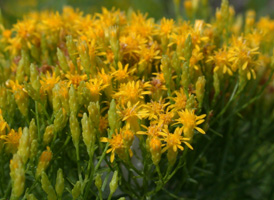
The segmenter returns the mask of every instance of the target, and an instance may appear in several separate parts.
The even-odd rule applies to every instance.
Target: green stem
[[[76,148],[76,152],[77,162],[77,166],[78,176],[81,183],[82,183],[82,179],[83,181],[82,177],[80,165],[80,160],[79,149],[79,145],[78,145],[74,148]]]
[[[37,124],[38,134],[38,141],[41,142],[41,137],[40,128],[40,124],[38,110],[38,105],[36,100],[35,102],[35,115]]]
[[[113,194],[114,193],[110,193],[107,200],[111,200],[111,198]]]

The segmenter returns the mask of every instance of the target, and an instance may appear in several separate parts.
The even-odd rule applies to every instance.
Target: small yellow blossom
[[[194,110],[189,110],[187,109],[183,111],[178,113],[180,117],[180,118],[176,120],[177,122],[183,124],[182,130],[183,130],[185,137],[192,138],[192,137],[194,133],[194,129],[195,129],[199,132],[203,134],[205,134],[205,131],[197,126],[197,125],[201,124],[206,120],[202,119],[205,118],[206,115],[205,114],[198,116],[195,115]]]
[[[189,148],[193,150],[193,148],[187,141],[191,140],[188,138],[181,136],[183,129],[184,128],[177,127],[174,132],[173,134],[169,132],[168,128],[166,125],[165,127],[161,133],[162,138],[163,136],[163,141],[165,142],[164,146],[165,146],[162,150],[163,153],[169,149],[171,149],[175,152],[177,152],[178,149],[183,150],[184,150],[184,146],[183,148],[182,144],[183,143],[189,147]]]

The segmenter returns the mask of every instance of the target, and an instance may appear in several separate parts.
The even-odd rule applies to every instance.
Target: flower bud
[[[162,145],[160,139],[158,137],[154,137],[150,139],[149,145],[150,151],[152,158],[152,160],[154,165],[158,165],[159,161],[160,163],[161,157],[161,147]]]
[[[183,65],[181,79],[181,86],[183,86],[184,90],[186,96],[188,96],[188,89],[190,82],[190,76],[189,67],[189,63],[187,62],[186,61]]]
[[[75,66],[77,66],[77,50],[75,42],[73,41],[73,37],[70,35],[66,37],[66,44],[69,55],[70,58]]]
[[[33,64],[31,64],[30,67],[30,80],[31,86],[32,86],[34,90],[39,91],[41,86],[39,79],[39,75],[38,70],[37,70],[35,65]]]
[[[119,117],[116,111],[116,104],[114,99],[113,98],[110,104],[110,107],[108,113],[108,120],[111,130],[119,129],[120,128]]]
[[[201,109],[202,105],[205,91],[205,85],[206,81],[204,76],[200,76],[197,81],[196,84],[196,96],[199,103],[199,106]]]
[[[29,108],[28,110],[29,102],[29,98],[27,94],[24,90],[20,90],[20,89],[14,92],[14,97],[19,110],[23,116],[27,118],[28,116]]]
[[[193,94],[188,98],[188,99],[186,103],[186,109],[191,110],[196,108],[196,105],[197,103]]]
[[[65,72],[69,71],[69,67],[65,56],[61,50],[57,47],[57,56],[59,63],[60,66],[63,71]]]
[[[78,148],[79,143],[80,131],[79,123],[77,117],[75,115],[71,114],[70,117],[70,129],[72,137],[73,145],[74,143],[75,148]]]
[[[95,104],[95,102],[90,102],[90,103],[88,107],[89,117],[91,121],[92,122],[94,127],[99,128],[100,118],[100,106],[98,100]]]
[[[23,194],[25,185],[25,176],[24,165],[22,161],[20,156],[18,154],[14,154],[13,157],[13,158],[10,162],[10,175],[12,182],[12,186],[11,199],[19,199],[19,197]]]
[[[52,95],[53,93],[52,98],[53,114],[56,115],[57,113],[62,107],[60,96],[59,93],[60,95],[60,85],[58,84],[56,84],[52,90]]]
[[[101,176],[98,172],[95,178],[95,184],[98,190],[101,190],[102,185],[102,181]]]
[[[91,74],[91,75],[95,74],[95,71],[91,70],[94,68],[92,67],[91,66],[90,58],[88,54],[88,49],[87,45],[85,41],[81,41],[83,42],[79,42],[78,46],[78,50],[80,58],[81,64],[82,65],[84,69],[87,74]]]
[[[45,132],[43,136],[43,143],[44,145],[48,145],[52,140],[54,135],[54,125],[50,124],[52,125],[48,125],[45,130]]]
[[[16,72],[16,80],[20,83],[21,83],[25,80],[24,79],[25,74],[28,75],[30,74],[30,70],[29,68],[30,64],[29,61],[29,57],[27,51],[22,49],[21,52],[21,58],[18,64]]]
[[[75,89],[72,83],[69,90],[69,103],[70,111],[73,115],[77,115],[78,111],[78,105],[76,93]]]
[[[23,132],[21,138],[20,137],[19,144],[17,153],[21,158],[24,165],[27,161],[29,157],[30,149],[30,143],[29,132],[27,127],[26,126],[23,130]]]
[[[49,147],[47,147],[47,150],[43,151],[41,155],[37,166],[36,173],[36,178],[39,178],[40,177],[42,172],[45,171],[49,164],[52,158],[52,153]]]
[[[40,100],[40,96],[39,91],[37,91],[33,88],[31,84],[25,83],[24,86],[24,91],[26,91],[29,96],[35,101],[39,101]]]
[[[190,34],[189,34],[186,39],[184,45],[183,54],[183,58],[184,56],[185,60],[189,62],[190,59],[192,55],[192,39]]]
[[[39,144],[37,140],[35,138],[33,141],[32,139],[30,150],[30,159],[32,159],[36,157]]]
[[[58,169],[57,174],[56,182],[55,186],[55,190],[57,194],[58,197],[61,198],[63,193],[64,187],[64,182],[63,173],[62,169]]]
[[[57,200],[57,197],[55,193],[54,189],[49,180],[45,172],[42,172],[41,181],[42,189],[46,192],[47,196],[47,199],[53,200]]]
[[[61,108],[57,113],[54,120],[54,130],[57,132],[62,131],[62,129],[66,126],[68,118],[65,109]]]
[[[110,194],[112,195],[116,190],[118,186],[118,171],[115,171],[113,174],[113,176],[111,181],[109,185],[110,189]]]
[[[35,123],[35,119],[33,118],[30,123],[29,128],[29,133],[30,141],[34,141],[32,140],[37,139],[37,130],[38,132],[37,127]]]
[[[75,184],[73,189],[72,190],[72,195],[74,200],[78,198],[81,193],[81,182],[79,181],[77,181],[76,184]]]
[[[95,130],[89,118],[88,118],[86,113],[85,112],[81,121],[82,125],[82,130],[83,140],[87,148],[88,154],[91,155],[92,148],[94,144],[96,139]]]

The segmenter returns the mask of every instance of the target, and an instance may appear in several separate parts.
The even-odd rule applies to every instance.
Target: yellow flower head
[[[132,32],[138,35],[142,36],[142,37],[147,39],[152,37],[152,34],[155,27],[154,20],[150,18],[151,19],[147,19],[147,14],[143,15],[142,13],[138,12],[137,13],[133,12],[131,18],[130,25],[127,26],[125,31],[129,33]]]
[[[147,88],[151,86],[150,85],[148,82],[144,83],[143,83],[140,81],[132,81],[130,82],[121,84],[118,92],[114,94],[114,98],[119,99],[121,103],[121,104],[125,104],[130,101],[133,104],[137,103],[140,100],[144,98],[144,95],[149,94],[150,94],[150,91],[145,91],[143,90]]]
[[[103,142],[109,142],[110,146],[106,153],[111,153],[110,159],[111,163],[114,161],[115,154],[116,152],[119,155],[123,154],[125,147],[123,141],[123,136],[120,131],[118,134],[117,128],[115,132],[112,136],[112,138],[101,137],[100,141]]]
[[[180,90],[179,91],[175,91],[175,93],[176,97],[170,97],[171,100],[174,101],[174,104],[171,104],[169,107],[169,109],[173,109],[175,111],[181,110],[185,109],[187,100],[187,98],[183,89],[184,88],[180,88]]]
[[[149,124],[151,125],[147,127],[145,125],[141,125],[142,127],[146,129],[146,131],[138,131],[137,134],[146,135],[150,138],[157,137],[161,136],[160,135],[161,129],[162,131],[162,126],[157,123],[151,123],[153,124]]]
[[[179,112],[178,113],[180,117],[180,118],[176,120],[179,123],[183,124],[182,130],[183,130],[185,136],[189,138],[192,138],[194,132],[194,128],[195,129],[199,132],[203,134],[205,134],[205,131],[197,126],[197,125],[201,124],[206,120],[202,119],[205,118],[206,115],[205,114],[198,116],[195,115],[194,110],[190,110],[186,109],[185,111]]]
[[[189,62],[190,62],[190,66],[194,68],[195,70],[199,70],[199,67],[198,62],[204,58],[203,53],[201,51],[200,47],[197,45],[196,45],[192,52],[192,55]]]
[[[169,19],[163,18],[161,21],[160,25],[158,26],[160,27],[159,34],[165,36],[169,36],[169,35],[174,29],[174,21],[173,19]]]
[[[141,119],[145,116],[147,115],[146,110],[141,110],[142,106],[141,104],[140,106],[138,101],[136,104],[132,105],[130,101],[125,105],[127,106],[122,105],[121,108],[120,106],[117,112],[122,118],[122,121],[126,121],[124,120],[130,121],[132,119],[137,117],[137,118]]]
[[[149,120],[154,119],[158,119],[160,115],[160,114],[164,113],[166,108],[170,103],[165,103],[165,100],[161,100],[163,99],[161,97],[159,101],[151,101],[151,102],[144,105],[144,107],[147,111],[148,112],[148,116]]]
[[[138,59],[138,54],[136,53],[141,45],[143,45],[148,41],[140,35],[135,34],[137,33],[132,32],[131,31],[129,35],[122,35],[119,40],[120,40],[120,50],[123,56],[123,59],[127,61],[132,61],[130,60],[137,61]]]
[[[134,68],[128,71],[128,68],[129,64],[126,64],[123,69],[123,66],[121,62],[118,62],[118,68],[116,71],[115,68],[112,68],[113,74],[112,72],[112,76],[114,76],[115,80],[119,81],[120,83],[123,82],[124,82],[130,79],[131,75],[133,74],[136,69],[137,68]]]
[[[78,87],[81,81],[83,81],[87,80],[87,75],[85,74],[81,75],[76,73],[77,74],[73,74],[68,72],[65,76],[69,81],[69,85],[72,84],[76,87]]]
[[[183,148],[182,144],[183,143],[189,147],[189,148],[193,150],[193,148],[187,141],[191,140],[189,139],[191,138],[186,138],[181,136],[183,129],[184,128],[177,127],[174,132],[173,134],[169,132],[168,127],[169,126],[165,126],[165,127],[161,133],[161,134],[163,138],[162,140],[166,143],[163,145],[165,146],[162,151],[163,152],[164,152],[169,149],[171,149],[175,152],[177,152],[178,149],[183,150],[184,150],[184,146]]]
[[[0,139],[4,140],[4,142],[7,146],[7,150],[12,153],[15,153],[17,150],[19,143],[19,141],[22,135],[22,128],[20,127],[17,132],[13,129],[11,129],[9,133],[6,135],[0,135]]]
[[[101,95],[101,93],[100,93],[103,89],[107,87],[107,86],[109,86],[104,84],[102,79],[100,80],[96,78],[94,79],[90,79],[89,82],[86,82],[86,86],[89,90],[94,101],[98,101],[99,99],[99,95]]]
[[[230,65],[228,54],[229,55],[226,47],[222,48],[224,49],[219,49],[219,50],[214,52],[214,55],[208,57],[208,60],[205,62],[214,62],[215,66],[214,68],[214,72],[221,71],[221,73],[225,74],[227,73],[232,76],[233,74],[231,69],[230,68],[231,63]]]
[[[40,80],[41,86],[41,90],[44,91],[51,92],[55,84],[57,84],[59,82],[60,78],[58,75],[57,78],[54,71],[52,74],[52,76],[48,70],[46,74],[46,75],[41,78],[43,80]]]
[[[256,60],[255,56],[259,54],[258,50],[259,48],[260,47],[252,48],[252,49],[248,47],[245,39],[241,37],[237,38],[233,36],[232,44],[233,44],[229,50],[229,61],[233,63],[232,64],[231,67],[234,72],[238,69],[242,71],[245,71],[247,76],[248,80],[250,80],[252,75],[254,79],[256,78],[256,74],[254,68],[258,63]]]
[[[151,46],[147,46],[143,45],[139,47],[140,49],[136,52],[139,54],[140,58],[139,64],[141,64],[145,62],[150,63],[154,60],[161,59],[161,56],[159,56],[160,50],[158,50],[158,45],[155,43],[154,42]]]

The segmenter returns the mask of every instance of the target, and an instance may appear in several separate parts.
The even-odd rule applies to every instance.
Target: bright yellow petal
[[[110,149],[109,149],[105,152],[108,153],[112,151],[111,147]]]
[[[187,142],[183,142],[192,150],[193,150],[193,147]]]
[[[173,151],[176,152],[177,152],[177,146],[175,145],[173,145]]]
[[[100,140],[102,142],[108,142],[108,138],[104,137],[101,137]]]
[[[243,65],[242,68],[244,70],[247,68],[248,62],[247,60]]]
[[[195,129],[199,132],[203,134],[205,134],[205,131],[202,129],[198,127],[195,127]]]
[[[178,148],[183,151],[185,149],[180,145],[178,145]]]
[[[115,157],[114,151],[112,151],[110,159],[111,163],[114,161],[114,157]]]
[[[198,120],[202,119],[206,117],[206,114],[202,114],[204,115],[196,116],[196,120]]]
[[[196,125],[202,124],[205,120],[203,119],[198,121],[197,120]]]

